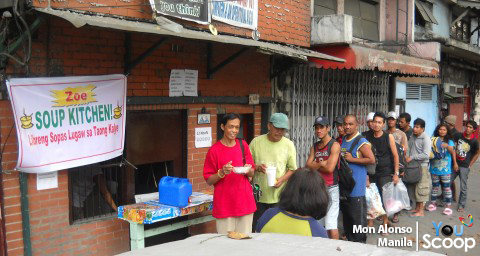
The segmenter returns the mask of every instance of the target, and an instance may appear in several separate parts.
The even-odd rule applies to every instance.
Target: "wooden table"
[[[213,196],[197,192],[194,192],[190,198],[191,203],[187,206],[182,208],[164,205],[160,204],[158,200],[153,200],[142,203],[122,206],[118,206],[118,218],[128,221],[130,224],[130,228],[131,250],[135,250],[141,248],[145,248],[145,238],[198,224],[208,222],[215,219],[210,215],[184,221],[144,231],[144,224],[150,224],[166,220],[201,212],[212,210],[213,206]]]

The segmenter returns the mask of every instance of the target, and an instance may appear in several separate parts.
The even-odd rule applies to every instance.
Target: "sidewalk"
[[[415,225],[417,220],[419,227],[419,250],[423,251],[427,250],[445,255],[480,255],[480,161],[477,161],[470,172],[468,183],[468,192],[467,203],[464,214],[456,212],[457,204],[455,201],[452,206],[453,214],[449,216],[442,215],[443,208],[439,208],[433,212],[425,211],[425,217],[420,219],[410,218],[404,210],[400,216],[400,222],[396,223],[394,227],[411,227],[413,231],[411,234],[390,234],[387,236],[381,236],[381,234],[368,234],[367,244],[377,244],[380,238],[385,238],[395,240],[399,240],[405,237],[412,239],[413,245],[410,247],[397,247],[400,249],[415,251],[416,247],[415,238]],[[470,249],[466,253],[464,249],[458,249],[454,247],[447,249],[443,248],[437,249],[432,248],[426,249],[422,247],[423,241],[422,237],[426,234],[430,234],[430,241],[435,238],[435,229],[432,222],[443,222],[442,226],[449,225],[453,228],[456,224],[459,233],[463,225],[464,234],[460,238],[472,238],[476,240],[476,248]],[[466,223],[470,222],[467,217],[470,213],[473,217],[474,222],[472,227],[466,227],[460,222],[459,217],[464,217]],[[460,193],[459,176],[456,181],[457,193]],[[375,227],[377,231],[381,222],[375,221]],[[438,237],[442,240],[446,238],[440,233]],[[454,234],[449,237],[454,240],[458,237]],[[435,243],[441,246],[441,241]]]

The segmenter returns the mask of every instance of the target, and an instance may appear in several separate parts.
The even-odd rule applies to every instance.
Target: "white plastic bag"
[[[386,214],[385,210],[384,210],[381,202],[381,198],[377,187],[375,183],[370,183],[370,186],[366,188],[367,213],[367,219],[374,219],[380,216],[382,216]]]
[[[403,182],[400,180],[395,186],[393,182],[386,183],[383,187],[383,200],[387,216],[391,216],[396,213],[404,209],[410,209],[410,203],[408,194],[407,189]]]

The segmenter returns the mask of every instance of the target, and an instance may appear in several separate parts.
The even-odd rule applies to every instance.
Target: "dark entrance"
[[[127,197],[129,203],[134,203],[134,194],[141,194],[158,192],[158,184],[161,178],[168,175],[178,177],[187,177],[187,114],[185,110],[169,110],[165,111],[131,111],[127,114],[126,137],[126,153],[127,159],[139,169],[128,168],[126,175],[128,176]],[[146,246],[177,240],[186,238],[188,235],[188,228],[183,229],[148,238],[144,241]],[[180,219],[175,219],[170,221],[165,221],[158,223],[145,226],[145,230],[173,223]]]

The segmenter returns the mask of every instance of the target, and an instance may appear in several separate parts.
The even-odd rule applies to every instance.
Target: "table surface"
[[[237,256],[260,255],[265,256],[269,255],[280,256],[303,255],[406,255],[441,255],[427,251],[412,252],[399,248],[378,247],[374,245],[322,238],[280,234],[255,233],[250,235],[253,239],[241,240],[228,239],[225,235],[213,234],[204,234],[190,237],[186,239],[145,248],[134,251],[127,252],[120,255],[140,255],[144,256],[153,255],[170,255],[168,256],[201,255],[211,256],[220,255]]]
[[[140,224],[149,224],[191,214],[212,210],[213,206],[213,195],[206,194],[198,192],[193,192],[190,198],[191,203],[187,206],[183,208],[160,204],[158,200],[153,200],[141,203],[122,206],[118,206],[118,218]]]

